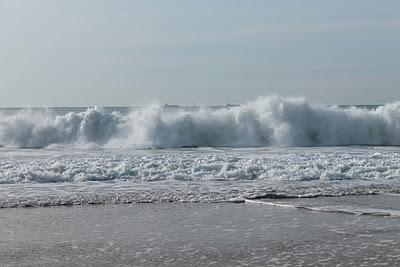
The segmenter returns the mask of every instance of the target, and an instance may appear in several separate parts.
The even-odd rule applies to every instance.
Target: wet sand
[[[367,216],[358,216],[340,213],[329,213],[245,203],[205,203],[183,204],[160,204],[108,205],[61,207],[0,209],[0,260],[2,266],[71,266],[75,265],[96,266],[202,266],[206,265],[217,266],[328,266],[364,266],[383,265],[394,266],[400,264],[400,218],[394,218]]]

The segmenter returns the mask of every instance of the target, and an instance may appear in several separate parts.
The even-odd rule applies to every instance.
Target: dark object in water
[[[235,104],[227,103],[225,107],[238,107],[241,105],[239,104]]]
[[[165,104],[164,107],[167,108],[177,108],[181,106],[174,104],[173,104]]]

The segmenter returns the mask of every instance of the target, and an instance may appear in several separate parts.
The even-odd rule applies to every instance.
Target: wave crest
[[[77,113],[71,112],[62,116],[54,114],[50,112],[35,112],[31,110],[25,110],[10,116],[2,116],[0,124],[0,141],[2,145],[10,147],[27,148],[32,148],[45,147],[56,144],[89,143],[94,143],[102,145],[106,144],[113,138],[117,137],[123,118],[119,113],[107,113],[102,108],[88,108],[85,112]]]
[[[25,110],[13,115],[1,116],[0,127],[0,145],[23,148],[45,147],[51,145],[92,144],[109,147],[144,148],[204,147],[230,146],[235,147],[280,146],[330,146],[353,145],[400,145],[400,102],[390,103],[373,110],[352,107],[348,109],[310,105],[305,99],[287,99],[276,97],[261,97],[256,101],[237,107],[221,108],[217,109],[203,108],[196,110],[164,108],[158,105],[138,109],[126,114],[115,112],[110,113],[100,108],[90,108],[83,112],[72,112],[65,115],[59,115],[48,112],[36,112]]]

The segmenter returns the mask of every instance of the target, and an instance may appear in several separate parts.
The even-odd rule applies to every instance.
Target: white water
[[[398,163],[400,152],[399,147],[315,147],[313,148],[269,148],[177,149],[153,150],[67,149],[52,148],[44,149],[0,149],[0,207],[31,206],[93,203],[121,203],[167,201],[180,202],[239,201],[246,197],[258,197],[270,194],[291,197],[340,196],[379,193],[400,193],[400,167]]]
[[[76,109],[68,113],[51,110],[24,110],[1,113],[0,123],[0,207],[38,206],[95,203],[121,203],[162,201],[185,202],[212,201],[242,201],[246,197],[257,197],[277,194],[289,197],[335,196],[400,192],[400,102],[385,105],[373,110],[358,108],[344,108],[309,105],[304,99],[284,99],[277,97],[268,97],[237,107],[203,108],[167,108],[156,105],[124,112],[110,111],[102,108]]]
[[[138,149],[149,148],[204,147],[249,147],[272,146],[284,147],[293,146],[332,146],[355,145],[400,145],[400,102],[387,104],[374,110],[355,108],[344,109],[336,107],[315,106],[302,99],[284,99],[277,97],[266,97],[239,107],[213,109],[205,108],[197,110],[169,109],[156,105],[131,111],[128,115],[117,112],[107,112],[100,108],[90,108],[83,112],[71,112],[65,115],[59,115],[49,112],[35,112],[31,110],[24,110],[12,115],[3,114],[0,118],[0,144],[5,147],[24,148],[46,147],[52,145],[87,147],[96,146],[111,148],[134,148]]]
[[[2,149],[0,159],[0,183],[6,184],[19,183],[39,183],[125,180],[136,181],[196,181],[200,182],[217,181],[263,181],[315,181],[319,182],[349,180],[400,180],[400,149],[387,147],[344,148],[330,147],[328,148],[242,149],[174,149],[157,151],[123,150],[90,150],[84,151],[59,149],[27,150],[10,150]]]
[[[301,209],[311,211],[337,213],[342,213],[356,215],[383,216],[400,217],[400,195],[388,194],[382,194],[378,195],[360,195],[356,196],[352,195],[343,196],[335,198],[331,197],[309,198],[288,198],[285,200],[278,200],[263,198],[265,199],[246,199],[245,202],[252,204],[259,204],[280,207],[280,208]]]

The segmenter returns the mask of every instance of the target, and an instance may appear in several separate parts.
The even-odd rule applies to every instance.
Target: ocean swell
[[[390,103],[373,110],[353,107],[345,109],[335,106],[329,107],[325,106],[311,105],[304,99],[286,99],[278,97],[262,97],[257,100],[238,107],[186,109],[182,108],[167,108],[156,105],[134,110],[127,114],[106,111],[101,108],[89,108],[83,112],[73,112],[63,115],[46,112],[35,112],[31,110],[24,110],[12,115],[0,115],[0,145],[6,147],[29,148],[47,147],[51,145],[72,146],[91,145],[114,148],[165,148],[188,147],[217,147],[304,146],[380,145],[400,145],[400,102]]]

